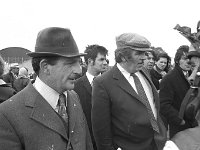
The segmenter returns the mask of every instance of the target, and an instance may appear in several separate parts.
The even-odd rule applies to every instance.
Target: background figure
[[[169,141],[167,141],[163,150],[199,150],[200,148],[200,106],[197,106],[198,110],[195,118],[199,125],[194,128],[190,128],[182,131],[178,133]]]
[[[8,73],[3,75],[3,79],[6,83],[11,84],[12,88],[13,86],[13,84],[15,80],[18,76],[19,70],[19,64],[17,63],[14,63],[10,64],[10,69]]]
[[[137,34],[129,33],[124,33],[116,38],[117,49],[115,51],[115,55],[116,65],[106,72],[96,78],[93,83],[92,96],[92,121],[93,131],[98,150],[112,150],[120,148],[123,150],[162,150],[163,147],[166,140],[166,130],[159,114],[159,103],[158,94],[149,77],[141,70],[143,67],[143,62],[145,58],[145,52],[150,50],[150,42],[145,38]],[[140,89],[137,85],[136,81],[141,83]],[[142,88],[145,90],[142,94],[140,94]],[[137,77],[135,82],[133,76]],[[147,97],[142,97],[146,94]]]
[[[2,80],[2,76],[4,72],[5,63],[2,57],[0,55],[0,103],[4,102],[6,100],[15,94],[16,92],[10,85],[6,83]]]
[[[189,59],[187,56],[188,54],[189,48],[187,45],[183,45],[178,48],[174,59],[175,65],[174,69],[165,76],[162,80],[160,84],[160,90],[159,94],[161,106],[161,113],[168,122],[169,124],[169,128],[170,138],[172,137],[178,132],[188,128],[191,127],[191,123],[179,117],[179,112],[181,104],[185,96],[185,95],[189,89],[190,85],[187,79],[188,77],[188,72],[190,71],[191,67]]]
[[[77,77],[81,72],[80,63],[79,65],[80,56],[85,55],[79,53],[77,46],[69,29],[67,29],[56,27],[50,27],[39,32],[36,42],[35,51],[27,54],[32,58],[32,67],[37,76],[34,84],[29,84],[21,91],[5,102],[0,105],[0,146],[1,150],[53,150],[93,150],[92,144],[89,131],[83,111],[80,104],[78,96],[73,90],[75,81]]]
[[[28,76],[28,69],[24,67],[23,67],[19,69],[19,73],[17,78],[14,82],[13,84],[13,88],[18,92],[25,88],[28,84],[30,81],[29,77]]]
[[[156,57],[156,61],[155,64],[153,68],[150,72],[150,75],[153,82],[157,90],[159,90],[159,86],[160,82],[164,76],[165,76],[167,72],[165,72],[166,67],[168,62],[170,58],[167,53],[161,53]]]
[[[102,73],[106,68],[106,64],[107,64],[106,60],[106,56],[108,52],[108,51],[105,47],[97,45],[91,45],[85,48],[87,49],[84,51],[86,54],[84,57],[85,61],[87,65],[87,72],[80,78],[79,78],[75,84],[75,89],[74,87],[75,92],[79,95],[80,101],[88,124],[93,143],[94,149],[98,149],[96,147],[94,136],[93,138],[91,119],[91,107],[92,107],[91,103],[92,85],[93,79]]]
[[[156,55],[154,51],[153,50],[151,51],[146,52],[146,59],[144,61],[144,68],[149,71],[152,69],[153,69],[153,68],[155,64]]]

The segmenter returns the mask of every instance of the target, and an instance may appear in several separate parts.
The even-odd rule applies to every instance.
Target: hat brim
[[[129,48],[133,50],[145,52],[150,51],[152,51],[152,49],[147,47],[140,48],[138,47],[124,46],[125,47],[120,47],[116,49],[124,49]]]
[[[54,56],[60,57],[64,57],[68,58],[79,57],[87,55],[85,54],[87,53],[82,53],[76,54],[72,55],[74,54],[70,55],[63,55],[56,53],[42,52],[31,52],[26,54],[31,57],[54,57],[52,56],[56,57]]]
[[[199,57],[200,59],[200,52],[194,51],[190,51],[188,54],[188,58],[191,59],[191,57]]]
[[[144,52],[151,51],[153,50],[150,48],[134,48],[130,47],[132,50],[140,51]]]

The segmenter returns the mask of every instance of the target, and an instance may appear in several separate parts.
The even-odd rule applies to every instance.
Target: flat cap
[[[152,49],[150,48],[151,44],[146,38],[138,34],[134,33],[126,33],[122,34],[117,37],[116,36],[116,41],[117,49],[131,48],[131,49],[139,51],[151,51]]]

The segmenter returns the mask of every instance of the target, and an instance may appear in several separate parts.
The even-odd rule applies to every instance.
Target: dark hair
[[[188,53],[189,51],[189,46],[187,45],[183,45],[179,47],[176,52],[174,60],[175,64],[178,65],[181,58],[184,53]]]
[[[163,52],[161,53],[160,53],[157,55],[155,60],[157,61],[161,58],[166,58],[167,59],[167,63],[170,59],[170,58],[168,54],[164,52]]]
[[[0,55],[0,76],[2,76],[4,72],[5,63],[2,57]]]
[[[108,51],[105,47],[97,45],[89,45],[86,47],[86,51],[85,49],[84,53],[88,54],[84,56],[85,62],[88,66],[88,59],[92,59],[94,62],[98,54],[99,53],[103,55],[107,55],[108,53]]]
[[[34,71],[38,76],[39,74],[40,68],[40,64],[41,60],[45,59],[47,63],[51,65],[55,65],[58,60],[60,57],[54,56],[56,57],[33,57],[32,60],[32,66]]]
[[[155,51],[151,50],[153,51],[149,51],[145,53],[147,57],[149,54],[150,53],[151,53],[153,57],[154,61],[156,59],[156,55]]]

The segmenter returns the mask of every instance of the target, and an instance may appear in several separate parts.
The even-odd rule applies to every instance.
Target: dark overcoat
[[[91,112],[92,104],[91,100],[92,92],[92,87],[85,73],[84,75],[77,80],[75,84],[74,91],[79,95],[81,106],[82,104],[83,111],[86,117],[86,118],[90,132],[91,138],[92,136],[93,146],[95,146],[95,142],[92,131],[91,116]]]
[[[179,116],[179,110],[182,102],[185,96],[185,95],[189,89],[190,85],[186,78],[185,77],[181,68],[177,65],[176,64],[175,68],[166,75],[165,75],[160,84],[160,91],[159,93],[161,105],[161,113],[167,120],[169,124],[170,132],[170,137],[173,137],[177,132],[181,131],[190,127],[189,123],[187,121],[185,125],[180,125],[180,124],[182,120]]]
[[[109,150],[116,149],[119,147],[123,150],[162,150],[164,146],[166,139],[166,129],[159,115],[159,103],[158,94],[156,89],[149,77],[145,75],[141,70],[141,72],[150,84],[152,88],[153,95],[155,106],[157,110],[157,123],[159,127],[160,131],[159,133],[153,130],[151,125],[150,120],[147,109],[142,99],[138,95],[120,71],[115,64],[115,66],[107,72],[104,73],[101,77],[97,77],[94,81],[92,96],[92,121],[94,136],[97,144],[98,150]]]
[[[77,94],[72,90],[68,92],[67,98],[68,102],[69,124],[69,138],[68,138],[65,126],[60,116],[54,111],[50,105],[35,89],[31,83],[28,86],[5,102],[0,105],[0,149],[3,150],[64,150],[70,148],[67,145],[68,141],[70,141],[74,150],[91,150],[93,149],[88,128],[86,122]]]

